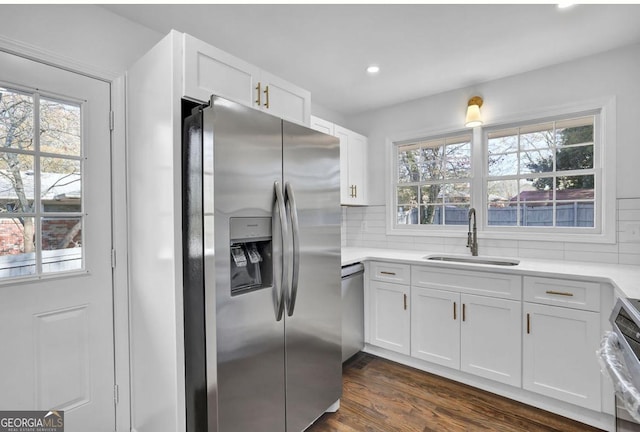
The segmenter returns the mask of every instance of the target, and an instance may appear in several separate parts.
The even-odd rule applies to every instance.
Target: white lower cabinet
[[[371,343],[380,347],[393,351],[408,355],[410,354],[410,320],[409,297],[409,286],[370,280],[369,284],[370,296],[370,309]]]
[[[523,388],[540,394],[558,399],[591,409],[601,411],[601,376],[595,353],[599,346],[600,336],[600,313],[524,302],[523,311],[524,329],[523,334]]]
[[[411,355],[417,358],[515,386],[519,386],[521,382],[521,340],[520,323],[521,303],[517,301],[472,295],[413,286],[412,290],[411,315]]]
[[[460,345],[461,353],[461,370],[479,376],[515,386],[521,386],[521,302],[512,300],[465,294],[461,294],[462,315]]]
[[[434,363],[453,368],[459,370],[460,364],[460,293],[417,287],[411,287],[411,356]]]

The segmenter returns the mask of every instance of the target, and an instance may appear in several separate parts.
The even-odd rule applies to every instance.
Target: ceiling
[[[170,4],[142,5],[110,4],[102,7],[165,35],[171,28],[188,33],[213,45],[311,91],[313,102],[346,116],[484,82],[640,42],[640,4],[612,5],[577,5],[567,9],[558,9],[554,4],[504,5],[451,5],[439,4],[388,5],[290,4],[271,5],[213,4],[181,5]],[[364,69],[375,62],[382,70],[375,76],[368,76]]]

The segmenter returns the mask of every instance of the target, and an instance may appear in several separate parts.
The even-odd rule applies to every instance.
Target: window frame
[[[488,120],[484,125],[473,128],[471,150],[471,206],[477,210],[478,237],[492,239],[593,243],[616,243],[616,103],[615,96],[607,97],[542,109]],[[594,197],[594,228],[584,227],[542,227],[504,226],[488,225],[487,217],[488,213],[487,182],[488,178],[488,151],[487,134],[492,131],[521,126],[581,117],[594,114],[594,171],[596,178]],[[386,206],[387,214],[387,235],[402,235],[444,237],[466,237],[467,226],[443,225],[397,225],[395,215],[397,207],[395,193],[395,187],[397,183],[397,146],[407,142],[434,139],[445,136],[455,136],[470,130],[457,127],[446,129],[407,133],[387,138],[388,157]]]
[[[0,87],[16,92],[30,95],[33,99],[33,140],[34,146],[32,150],[26,150],[10,148],[3,148],[3,152],[34,156],[34,188],[33,213],[23,212],[4,213],[3,219],[14,219],[22,217],[34,218],[34,273],[16,276],[0,277],[0,286],[12,283],[67,277],[71,275],[81,275],[87,273],[86,252],[84,248],[86,244],[85,232],[86,218],[85,204],[86,190],[85,165],[87,150],[86,134],[87,128],[87,101],[37,88],[33,88],[6,81],[0,81]],[[80,155],[73,155],[41,151],[41,137],[39,132],[41,99],[64,104],[76,105],[80,112],[79,130],[81,138],[80,145]],[[80,210],[68,212],[60,211],[45,211],[42,203],[43,197],[41,196],[42,176],[41,162],[42,158],[55,158],[79,162],[81,195],[79,202]],[[47,219],[77,219],[81,221],[80,233],[82,248],[79,268],[56,271],[43,271],[44,258],[43,253],[43,221]]]

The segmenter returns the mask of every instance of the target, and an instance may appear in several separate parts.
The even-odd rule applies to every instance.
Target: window
[[[420,141],[415,141],[398,144],[396,148],[396,170],[395,193],[396,225],[459,225],[467,223],[467,215],[471,202],[471,133]]]
[[[599,181],[594,164],[594,131],[595,117],[591,115],[582,117],[502,129],[491,129],[486,132],[487,152],[487,175],[486,180],[487,220],[488,226],[555,227],[595,228],[595,185]]]
[[[479,232],[483,238],[615,243],[616,228],[615,213],[615,163],[616,159],[615,100],[611,98],[562,108],[554,113],[545,113],[533,119],[518,119],[513,122],[456,132],[435,134],[418,139],[407,137],[391,142],[390,183],[387,233],[413,235],[450,235],[455,237],[467,231],[468,209],[476,208]]]
[[[46,96],[38,93],[0,87],[0,278],[45,274],[83,268],[82,241],[83,212],[82,205],[81,109],[79,104]]]

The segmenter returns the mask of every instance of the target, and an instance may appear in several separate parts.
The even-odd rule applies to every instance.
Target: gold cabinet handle
[[[407,310],[407,294],[404,294],[404,310]]]
[[[265,88],[264,92],[266,96],[266,101],[264,106],[265,106],[268,110],[270,106],[269,95],[269,87],[268,84]]]
[[[257,90],[257,99],[255,102],[259,107],[261,104],[261,84],[259,81],[255,89]]]
[[[395,272],[381,271],[380,274],[386,275],[390,275],[395,276],[396,274]]]
[[[457,318],[457,313],[456,308],[457,310],[457,306],[456,302],[453,302],[453,319],[456,320]]]
[[[531,314],[527,313],[527,334],[530,334],[530,315]]]
[[[563,292],[551,290],[547,290],[546,293],[548,294],[555,295],[566,296],[570,297],[574,295],[573,293],[567,292]]]
[[[462,321],[466,321],[466,304],[463,303],[462,308]]]

